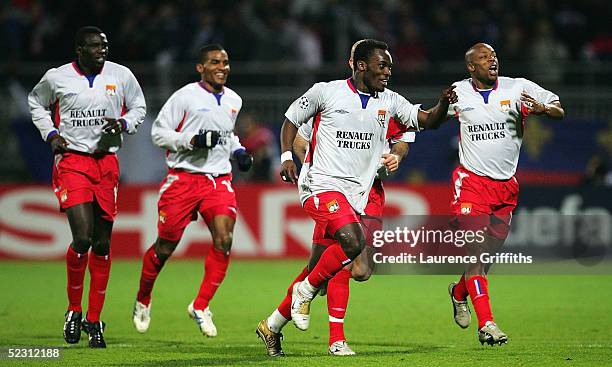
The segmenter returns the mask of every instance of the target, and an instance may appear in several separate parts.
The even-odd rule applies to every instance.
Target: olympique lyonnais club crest
[[[165,212],[160,210],[159,213],[159,221],[160,223],[164,223],[165,225],[166,219],[166,214]]]
[[[500,107],[503,112],[508,112],[510,109],[510,100],[503,100],[501,101],[500,102]]]
[[[378,117],[377,119],[379,124],[383,127],[385,126],[386,116],[386,111],[384,110],[378,110]]]
[[[109,96],[115,96],[116,94],[116,85],[112,84],[107,84],[106,87],[106,94]]]
[[[472,211],[472,204],[470,203],[462,203],[461,206],[461,214],[462,214],[466,215],[471,213]]]
[[[330,213],[334,213],[338,211],[339,209],[339,204],[336,199],[333,200],[325,204],[328,210]]]
[[[231,110],[231,117],[232,119],[236,119],[238,112],[238,110],[236,108],[232,107]]]

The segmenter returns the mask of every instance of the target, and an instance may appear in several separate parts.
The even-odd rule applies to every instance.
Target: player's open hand
[[[398,169],[400,161],[400,157],[396,154],[388,153],[386,153],[382,155],[382,162],[381,160],[382,165],[386,168],[388,172],[394,172]]]
[[[510,134],[513,138],[517,138],[522,139],[524,134],[524,130],[523,121],[519,113],[515,110],[511,110],[509,118],[505,121],[508,126],[509,131],[510,129]]]
[[[446,105],[457,103],[458,99],[458,97],[454,89],[455,89],[456,85],[452,85],[448,87],[444,89],[443,88],[440,98],[440,103]]]
[[[68,144],[64,138],[58,134],[51,137],[49,142],[53,153],[56,154],[60,154],[66,152],[68,149]]]
[[[292,159],[284,161],[281,165],[281,169],[280,174],[282,180],[286,182],[289,182],[294,184],[297,183],[298,178],[297,175],[297,169],[295,164],[293,160]]]
[[[546,105],[540,102],[539,102],[527,93],[522,91],[521,96],[521,101],[525,107],[526,107],[529,114],[534,114],[538,115],[542,114],[546,112]]]
[[[123,127],[121,123],[121,120],[115,119],[114,118],[104,117],[104,119],[108,122],[102,127],[102,131],[107,134],[114,136],[119,135],[121,132]]]

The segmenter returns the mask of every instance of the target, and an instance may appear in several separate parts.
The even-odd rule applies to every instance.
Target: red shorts
[[[366,236],[367,243],[371,243],[370,239],[374,231],[382,229],[382,215],[385,199],[385,195],[381,180],[376,179],[369,193],[368,202],[364,210],[366,215],[361,217],[360,220]],[[313,233],[312,243],[325,246],[330,246],[336,242],[332,233],[327,232],[324,223],[316,221]]]
[[[342,193],[331,191],[314,195],[308,198],[304,203],[303,207],[315,222],[315,229],[313,233],[313,243],[315,243],[327,246],[335,242],[334,235],[337,230],[347,224],[360,222],[359,217]]]
[[[368,200],[367,204],[364,211],[367,216],[376,217],[382,217],[385,200],[385,194],[384,189],[382,184],[382,180],[376,178],[369,193]]]
[[[61,211],[78,204],[96,201],[104,213],[102,218],[108,221],[113,221],[117,213],[116,199],[117,195],[119,178],[119,164],[115,154],[91,154],[67,152],[61,155],[55,155],[55,163],[53,167],[52,183],[54,191],[59,201]]]
[[[451,210],[462,228],[474,229],[486,227],[489,234],[497,239],[505,239],[508,234],[513,211],[517,205],[518,199],[519,186],[515,176],[508,180],[496,180],[475,174],[459,166],[453,173],[454,199],[451,205]]]
[[[216,215],[225,215],[236,220],[236,202],[235,193],[231,183],[233,175],[229,174],[216,177],[206,174],[195,174],[184,171],[171,169],[161,184],[158,205],[158,237],[175,242],[179,240],[190,221],[197,219],[197,212],[201,214],[208,225]]]

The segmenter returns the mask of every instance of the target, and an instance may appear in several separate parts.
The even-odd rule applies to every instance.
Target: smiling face
[[[368,62],[358,61],[357,63],[357,67],[363,74],[363,81],[367,90],[365,92],[373,93],[374,92],[383,92],[387,85],[392,72],[391,73],[392,65],[392,59],[390,54],[387,50],[379,49],[378,48],[373,50],[368,58]]]
[[[466,53],[465,58],[467,69],[475,83],[477,83],[480,88],[487,88],[493,86],[498,78],[499,64],[495,51],[489,44],[480,43],[471,47]]]
[[[225,84],[227,80],[230,70],[228,54],[225,50],[213,50],[206,53],[201,63],[196,64],[196,69],[201,76],[203,82],[207,84],[216,92],[220,92]]]
[[[108,43],[105,33],[91,33],[85,35],[83,44],[77,47],[76,51],[80,65],[89,72],[97,72],[103,67],[108,55]]]

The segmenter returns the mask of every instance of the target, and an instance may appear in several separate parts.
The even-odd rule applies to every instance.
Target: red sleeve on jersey
[[[407,126],[404,125],[399,123],[398,123],[392,116],[389,121],[389,126],[387,132],[386,139],[389,140],[389,139],[398,140],[401,138],[404,133],[408,131]]]

